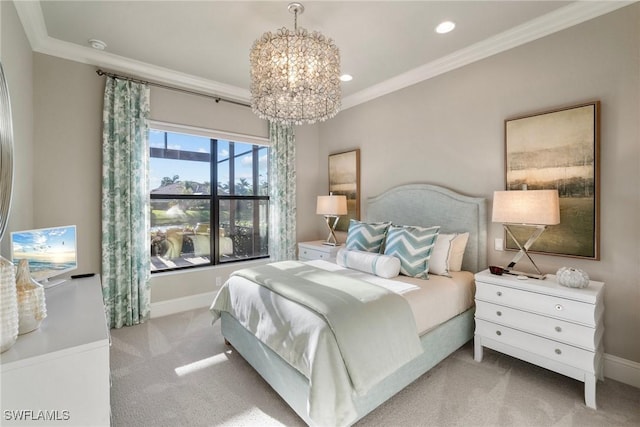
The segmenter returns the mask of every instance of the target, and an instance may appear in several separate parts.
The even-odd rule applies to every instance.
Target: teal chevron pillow
[[[388,231],[385,244],[384,254],[394,256],[400,259],[401,263],[400,269],[400,273],[407,276],[428,279],[429,260],[435,244],[439,232],[440,226],[435,226],[426,228],[414,226],[397,226],[391,225]]]
[[[350,222],[346,242],[346,249],[351,250],[357,250],[378,253],[380,253],[382,245],[385,240],[386,233],[391,224],[390,222],[372,223],[366,223],[351,219]]]

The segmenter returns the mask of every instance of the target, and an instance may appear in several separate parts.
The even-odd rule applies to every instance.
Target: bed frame
[[[463,269],[474,272],[486,268],[486,231],[487,221],[485,199],[466,196],[438,186],[427,184],[411,184],[393,188],[378,196],[369,198],[365,213],[367,221],[391,221],[395,224],[425,226],[441,225],[441,233],[448,233],[469,231],[470,235],[463,262]],[[474,329],[474,308],[472,308],[421,336],[421,342],[424,353],[378,384],[366,395],[357,397],[355,404],[358,412],[356,422],[429,370],[472,338]],[[221,319],[222,335],[270,385],[308,425],[314,425],[307,415],[307,398],[309,394],[309,383],[307,379],[269,348],[258,340],[225,311]]]

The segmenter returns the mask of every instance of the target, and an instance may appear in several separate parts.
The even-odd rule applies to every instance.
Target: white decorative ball
[[[587,273],[583,270],[576,268],[562,267],[557,271],[556,275],[558,283],[564,286],[574,288],[584,288],[588,286],[590,282],[590,279]]]

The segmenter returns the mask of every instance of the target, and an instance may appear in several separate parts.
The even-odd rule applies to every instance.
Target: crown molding
[[[483,59],[557,32],[637,2],[638,0],[625,1],[577,1],[547,14],[428,63],[346,97],[342,101],[342,110],[350,108]],[[33,51],[117,71],[143,79],[244,102],[250,102],[250,94],[249,90],[165,68],[52,38],[48,35],[39,1],[13,1]]]
[[[32,49],[35,51],[41,47],[42,41],[48,37],[48,35],[41,7],[39,1],[29,2],[13,1],[14,5]]]
[[[344,98],[342,102],[342,110],[347,109],[410,86],[472,63],[538,39],[632,4],[639,0],[631,1],[578,1],[491,37],[399,75]]]

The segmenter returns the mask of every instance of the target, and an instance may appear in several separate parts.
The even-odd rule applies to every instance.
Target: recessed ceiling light
[[[343,82],[348,82],[352,80],[354,78],[350,75],[348,74],[344,74],[340,76],[340,80]]]
[[[444,34],[447,33],[451,31],[455,28],[455,23],[451,21],[445,21],[441,23],[436,27],[435,31],[440,34]]]
[[[91,47],[97,50],[104,50],[106,47],[107,46],[105,42],[102,41],[97,39],[89,39],[88,42]]]

